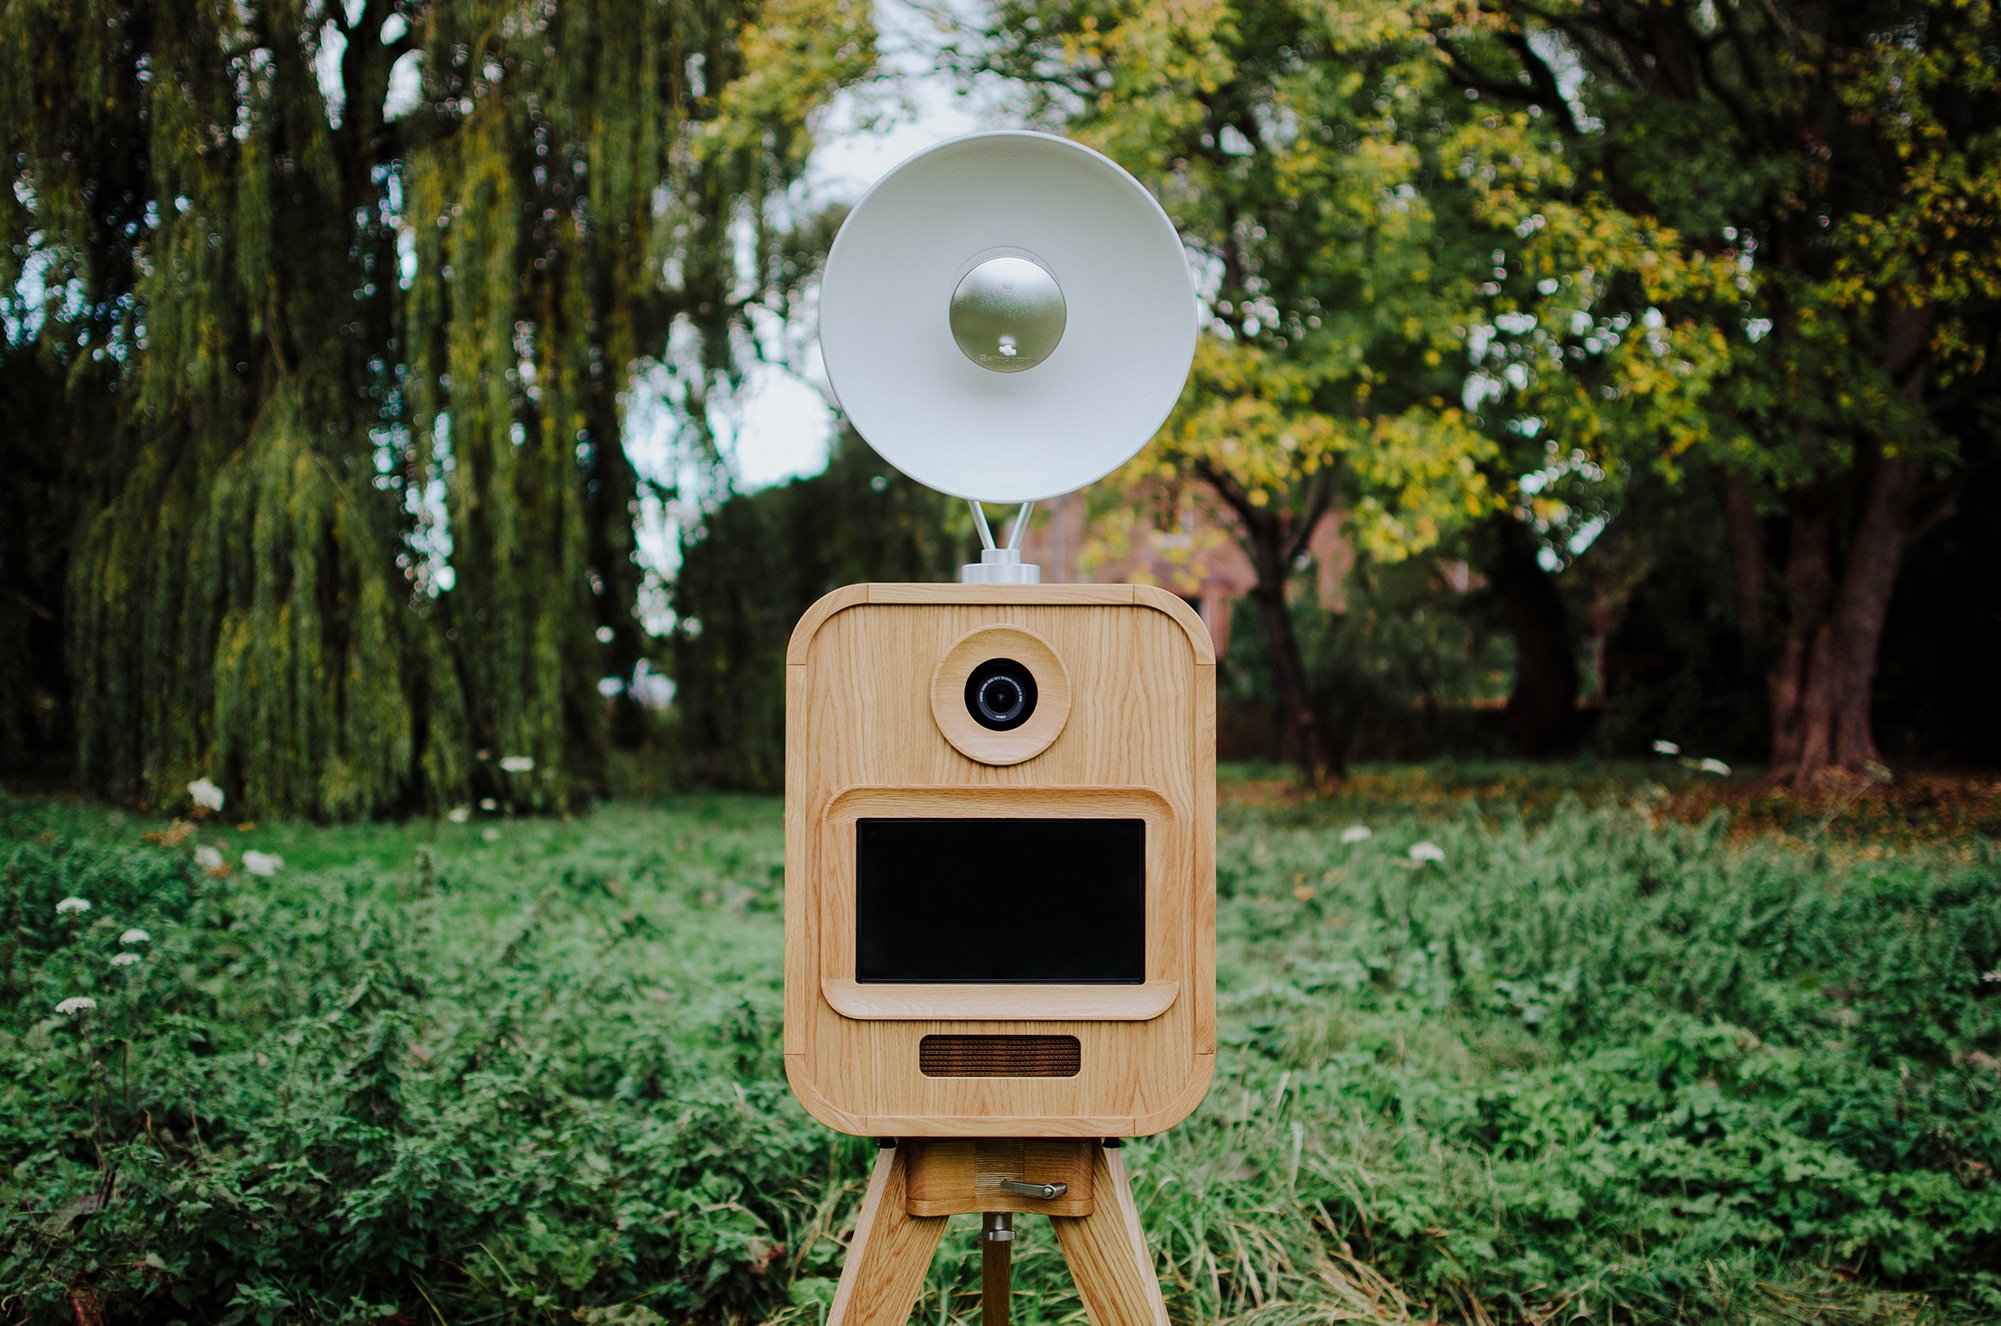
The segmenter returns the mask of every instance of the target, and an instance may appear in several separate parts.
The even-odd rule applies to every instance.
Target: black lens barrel
[[[965,701],[968,712],[980,726],[996,731],[1010,731],[1027,722],[1034,712],[1038,696],[1034,676],[1028,669],[1013,659],[996,658],[987,660],[972,670],[968,677],[965,689]]]

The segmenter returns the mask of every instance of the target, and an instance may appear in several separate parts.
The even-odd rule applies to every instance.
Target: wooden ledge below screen
[[[826,978],[820,984],[826,1002],[843,1017],[865,1021],[1148,1021],[1165,1014],[1179,995],[1180,981],[1150,980],[1140,984],[1094,985],[973,984],[939,985],[863,984],[853,980]]]

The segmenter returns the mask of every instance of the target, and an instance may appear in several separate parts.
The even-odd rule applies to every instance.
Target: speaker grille
[[[921,1038],[919,1048],[920,1071],[927,1077],[1028,1077],[1059,1078],[1076,1076],[1081,1062],[1079,1038],[1067,1035],[928,1035]]]

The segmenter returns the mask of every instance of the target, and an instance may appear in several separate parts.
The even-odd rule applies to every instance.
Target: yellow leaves
[[[856,0],[767,0],[756,22],[746,23],[738,32],[743,71],[722,90],[717,117],[704,134],[700,147],[708,156],[754,152],[775,141],[786,148],[788,157],[802,160],[812,144],[804,131],[809,118],[838,88],[863,76],[874,63],[875,34],[869,6]]]
[[[1525,113],[1489,117],[1462,126],[1443,141],[1439,157],[1484,201],[1489,219],[1511,226],[1521,219],[1501,216],[1511,206],[1520,207],[1522,195],[1560,197],[1575,186],[1575,170],[1557,142],[1544,134]]]
[[[1309,406],[1314,382],[1303,365],[1272,357],[1253,347],[1205,336],[1199,344],[1190,389],[1160,435],[1156,452],[1175,468],[1207,467],[1227,476],[1253,506],[1263,507],[1282,499],[1300,480],[1324,469],[1333,446],[1334,420]]]
[[[1099,33],[1096,16],[1086,14],[1081,21],[1078,32],[1064,34],[1060,43],[1064,61],[1072,66],[1100,62],[1105,54],[1106,42]]]

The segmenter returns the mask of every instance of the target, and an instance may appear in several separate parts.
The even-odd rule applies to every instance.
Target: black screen
[[[1144,981],[1145,881],[1145,820],[1136,819],[862,819],[857,822],[857,980],[866,983],[1071,983],[1138,984]]]

